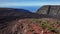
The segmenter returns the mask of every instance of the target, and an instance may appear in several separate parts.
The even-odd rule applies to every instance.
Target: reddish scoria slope
[[[57,30],[57,32],[52,32],[51,29],[48,28],[52,28],[50,27],[51,26],[50,23],[48,22],[48,24],[46,24],[45,22],[44,23],[43,22],[40,22],[41,20],[40,19],[21,19],[16,21],[12,21],[9,25],[7,25],[7,27],[6,27],[1,30],[0,30],[0,34],[59,34],[59,33],[56,33],[59,32],[57,29],[56,30]],[[51,23],[53,22],[51,20],[48,20],[48,19],[47,20],[50,21]],[[56,22],[56,20],[55,21],[53,20],[54,22]],[[44,25],[41,25],[43,23]],[[44,20],[43,21],[44,21]],[[11,24],[12,23],[12,24]],[[45,24],[46,24],[46,25]],[[59,27],[60,27],[60,26]],[[55,27],[54,27],[55,28]],[[57,27],[56,28],[57,28]],[[53,28],[52,29],[53,29]]]
[[[23,34],[56,34],[56,33],[49,30],[45,27],[44,29],[38,24],[38,20],[37,22],[32,20],[33,19],[22,19],[22,20],[18,22],[21,22],[19,23],[23,25],[23,30],[22,28],[23,33],[21,34],[25,33]],[[20,25],[20,26],[21,26],[21,25]]]

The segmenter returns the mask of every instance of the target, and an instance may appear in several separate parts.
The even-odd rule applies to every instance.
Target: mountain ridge
[[[36,13],[41,14],[46,14],[54,17],[60,19],[60,6],[58,5],[46,5],[42,6],[42,7],[38,9]]]

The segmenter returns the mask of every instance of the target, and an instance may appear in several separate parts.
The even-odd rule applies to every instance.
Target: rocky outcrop
[[[40,14],[47,14],[47,11],[49,6],[43,6],[37,10],[37,13]]]
[[[47,6],[42,6],[42,7],[38,9],[37,13],[40,14],[45,14],[57,17],[59,18],[60,16],[60,6],[54,5],[45,5]]]

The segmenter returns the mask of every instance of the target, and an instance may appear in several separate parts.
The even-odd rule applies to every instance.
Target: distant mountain
[[[60,6],[58,5],[44,5],[46,6],[42,6],[42,7],[38,9],[36,13],[41,14],[45,14],[57,17],[58,18],[60,18]]]
[[[43,15],[42,13],[40,17],[40,15],[35,13],[33,13],[28,10],[22,9],[10,8],[0,8],[0,16],[20,16],[20,18],[35,18],[33,17],[38,18],[40,18]],[[47,16],[49,15],[46,15],[45,18]]]
[[[2,22],[15,20],[17,19],[21,19],[32,18],[38,18],[36,19],[43,18],[56,18],[54,17],[49,15],[43,14],[39,14],[41,15],[34,13],[33,13],[29,11],[24,9],[20,9],[10,8],[0,8],[0,24]]]
[[[33,18],[38,18],[36,19],[41,18],[55,18],[49,15],[47,15],[41,14],[41,15],[34,13],[31,12],[27,10],[21,9],[9,8],[0,8],[0,23],[8,21],[16,20],[17,18],[17,20],[20,19]]]
[[[10,8],[15,8],[20,9],[24,9],[28,10],[32,12],[36,12],[38,8],[39,9],[41,6],[13,6],[11,7],[7,7]],[[4,7],[3,6],[3,8],[4,8]]]
[[[22,9],[20,9],[14,8],[16,9],[12,8],[0,8],[0,12],[3,11],[1,12],[6,11],[6,12],[9,11],[15,11],[26,12],[30,12],[30,11]]]

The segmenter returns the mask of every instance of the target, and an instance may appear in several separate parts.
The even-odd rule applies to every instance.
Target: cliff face
[[[42,6],[42,7],[38,9],[37,13],[40,14],[47,14],[48,6]]]
[[[59,19],[60,15],[60,6],[50,5],[45,5],[47,6],[43,6],[39,9],[38,9],[37,13],[40,14],[47,14],[53,16],[57,16]]]

